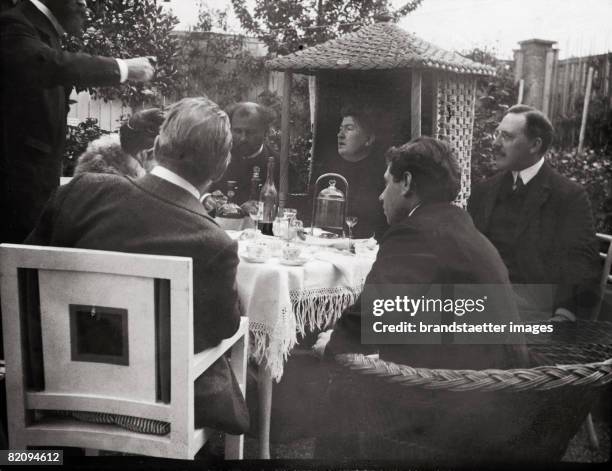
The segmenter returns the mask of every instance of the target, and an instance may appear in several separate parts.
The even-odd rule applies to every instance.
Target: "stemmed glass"
[[[346,216],[345,221],[346,225],[348,226],[349,250],[351,253],[355,253],[354,245],[353,244],[351,238],[352,240],[352,231],[353,227],[357,224],[358,220],[358,217],[354,216]]]
[[[297,210],[292,208],[284,208],[282,216],[288,219],[289,219],[290,222],[294,220],[296,218],[297,214]]]
[[[258,223],[260,219],[263,214],[263,204],[259,202],[256,204],[252,204],[248,206],[248,212],[249,216],[254,223],[254,227],[253,231],[254,235],[254,238],[257,238],[259,233],[258,228]]]

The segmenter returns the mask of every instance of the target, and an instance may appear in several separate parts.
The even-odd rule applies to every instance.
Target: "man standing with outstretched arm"
[[[85,87],[118,85],[125,80],[141,82],[150,80],[154,74],[154,69],[149,59],[143,57],[123,60],[62,51],[60,44],[61,37],[65,34],[80,35],[86,18],[87,9],[86,0],[26,0],[0,15],[0,180],[1,203],[3,210],[3,222],[0,234],[0,242],[21,243],[35,225],[43,206],[55,188],[59,185],[66,134],[66,118],[68,110],[68,99],[73,86]]]

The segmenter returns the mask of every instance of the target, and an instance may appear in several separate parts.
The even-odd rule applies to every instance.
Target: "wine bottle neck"
[[[266,184],[270,184],[273,185],[274,183],[274,178],[273,180],[274,174],[274,161],[271,159],[268,163],[266,180]]]
[[[259,189],[260,183],[259,179],[258,179],[253,178],[251,182],[251,185],[249,199],[252,200],[257,200],[258,198]]]

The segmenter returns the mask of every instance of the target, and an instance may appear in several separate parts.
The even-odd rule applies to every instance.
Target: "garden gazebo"
[[[420,135],[427,135],[448,140],[456,152],[462,171],[461,188],[458,203],[465,205],[469,196],[470,182],[470,166],[476,83],[477,75],[495,75],[494,68],[473,61],[453,52],[446,51],[403,30],[393,23],[390,16],[382,16],[377,23],[364,26],[357,31],[326,42],[267,62],[268,69],[284,72],[280,192],[280,206],[285,205],[288,188],[289,121],[292,73],[316,76],[313,148],[313,165],[323,167],[330,155],[335,155],[336,135],[340,117],[340,109],[344,101],[356,97],[374,100],[389,113],[389,142],[395,146]]]

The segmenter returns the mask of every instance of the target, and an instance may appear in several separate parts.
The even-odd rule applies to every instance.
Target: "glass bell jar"
[[[347,211],[348,201],[348,193],[349,189],[347,180],[339,174],[330,173],[319,176],[315,184],[313,195],[313,203],[312,226],[311,234],[314,234],[315,227],[325,230],[329,229],[336,230],[342,230]],[[344,187],[344,192],[335,186],[339,180]],[[328,187],[320,189],[326,182]]]

